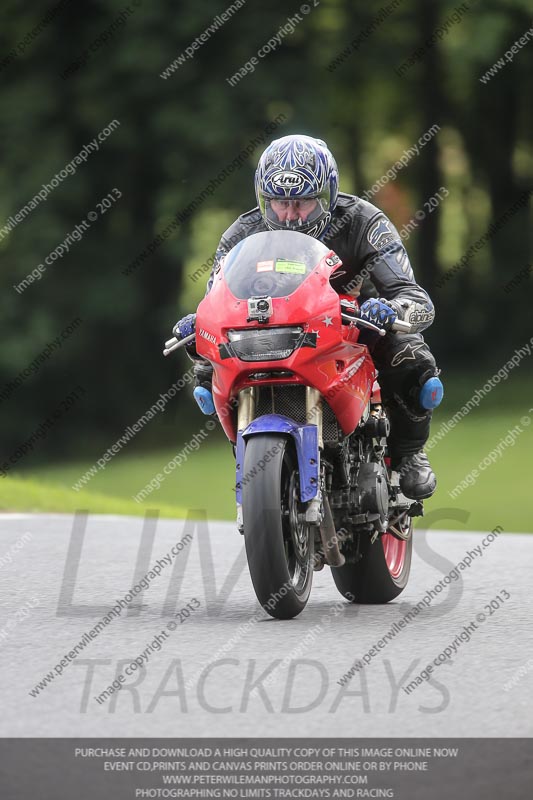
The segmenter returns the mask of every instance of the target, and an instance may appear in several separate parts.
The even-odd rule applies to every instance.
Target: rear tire
[[[409,578],[412,554],[412,520],[410,517],[403,530],[411,532],[407,541],[400,540],[390,533],[385,533],[372,544],[367,534],[358,534],[361,538],[359,549],[361,557],[357,563],[347,563],[341,567],[331,569],[337,589],[341,594],[352,602],[363,604],[384,604],[394,599],[404,590]]]
[[[301,613],[308,601],[312,583],[314,539],[313,528],[298,517],[305,512],[305,505],[299,501],[299,481],[298,464],[292,439],[276,434],[260,434],[249,439],[246,445],[243,469],[242,501],[245,545],[251,578],[257,598],[267,613],[278,619],[290,619]]]

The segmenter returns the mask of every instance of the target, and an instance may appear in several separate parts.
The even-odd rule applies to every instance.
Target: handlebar
[[[163,355],[166,356],[172,352],[185,345],[195,339],[195,334],[193,333],[181,340],[173,337],[165,342],[165,348],[163,351]]]
[[[359,317],[359,310],[355,305],[349,306],[350,314],[341,311],[341,318],[345,321],[373,330],[381,336],[386,335],[387,331],[370,322],[364,320]],[[391,326],[391,331],[406,333],[410,333],[412,329],[410,323],[397,319]],[[348,303],[344,302],[346,308]]]
[[[392,330],[396,332],[402,332],[409,333],[413,330],[411,324],[402,320],[397,320],[392,326]]]
[[[386,331],[372,323],[368,322],[350,314],[342,313],[341,311],[341,318],[345,321],[352,323],[354,325],[359,325],[370,329],[382,336],[386,335]]]
[[[341,311],[341,318],[347,322],[374,330],[381,336],[386,335],[386,331],[372,323],[361,319],[358,315],[358,309],[355,305],[350,308],[350,314]],[[182,339],[178,339],[173,337],[165,342],[165,348],[162,355],[166,356],[195,339],[194,333]],[[401,320],[397,320],[391,327],[391,331],[409,333],[412,329],[410,324]]]

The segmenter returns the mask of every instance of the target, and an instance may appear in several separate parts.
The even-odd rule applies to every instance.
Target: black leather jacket
[[[340,293],[359,295],[365,277],[374,286],[378,296],[392,302],[399,318],[411,323],[413,332],[422,331],[432,323],[434,318],[434,307],[427,293],[415,280],[408,256],[398,232],[388,218],[374,205],[353,195],[340,193],[331,221],[321,240],[338,255],[344,264],[337,278],[332,279],[332,285]],[[222,257],[244,237],[268,230],[257,207],[239,216],[223,235],[217,250],[212,271],[208,281],[206,295],[210,290]]]

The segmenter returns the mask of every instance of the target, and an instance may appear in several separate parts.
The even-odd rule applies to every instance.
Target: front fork
[[[317,425],[319,450],[323,451],[323,416],[322,395],[318,390],[311,387],[306,387],[306,423]]]
[[[323,412],[322,395],[317,389],[308,386],[306,389],[306,423],[317,426],[319,458],[320,454],[323,450]],[[324,518],[323,497],[323,491],[324,487],[320,485],[317,495],[309,502],[305,515],[306,521],[313,524],[320,524]],[[322,473],[319,461],[319,476]]]
[[[322,421],[323,417],[322,400],[322,395],[318,390],[312,387],[306,387],[306,423],[317,425],[319,448],[323,450]],[[239,431],[245,430],[255,417],[256,397],[256,387],[248,387],[239,391],[238,400],[238,422],[237,427]]]
[[[306,387],[306,425],[302,426],[295,423],[291,425],[282,424],[279,428],[279,433],[288,433],[294,437],[297,452],[301,479],[311,470],[317,477],[310,477],[316,488],[308,501],[305,516],[306,523],[320,524],[324,514],[322,501],[320,453],[323,448],[323,414],[322,397],[319,391],[311,387]],[[240,480],[243,466],[245,445],[243,436],[252,424],[255,418],[257,396],[256,387],[247,387],[240,391],[238,396],[236,464],[237,476],[236,482],[237,522],[239,530],[243,534],[242,513],[242,486]],[[316,444],[311,443],[309,435],[313,429],[316,431],[312,438]],[[291,423],[288,418],[279,418],[286,423]]]
[[[248,387],[241,390],[238,395],[238,408],[237,417],[238,419],[237,428],[239,432],[244,431],[253,420],[255,416],[256,398],[256,387]]]

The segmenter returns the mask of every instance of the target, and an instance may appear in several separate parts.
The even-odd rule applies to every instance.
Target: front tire
[[[383,604],[395,599],[405,588],[409,578],[412,554],[413,532],[412,519],[408,518],[403,529],[404,533],[410,533],[407,541],[398,539],[391,533],[385,533],[372,544],[368,534],[360,534],[359,554],[361,558],[355,563],[347,563],[339,568],[332,568],[333,577],[337,588],[341,594],[352,602],[363,604]]]
[[[299,498],[298,464],[292,439],[276,434],[260,434],[250,438],[246,445],[243,469],[242,501],[245,545],[250,574],[257,598],[267,613],[278,619],[290,619],[301,613],[308,601],[312,583],[314,539],[313,528],[302,520],[305,509]]]

